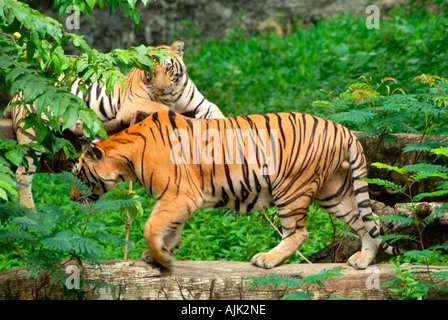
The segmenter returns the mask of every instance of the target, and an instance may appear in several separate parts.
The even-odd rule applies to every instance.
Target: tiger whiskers
[[[261,210],[264,216],[270,224],[276,231],[281,237],[282,235],[282,234],[266,214],[264,209]],[[314,264],[310,261],[297,250],[296,249],[296,253],[309,264]]]

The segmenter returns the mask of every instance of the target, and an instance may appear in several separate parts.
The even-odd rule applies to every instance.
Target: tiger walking
[[[293,112],[243,116],[220,119],[191,119],[170,111],[161,111],[133,126],[100,142],[85,145],[84,150],[71,172],[84,182],[92,192],[88,200],[97,200],[121,181],[135,181],[144,187],[156,199],[157,203],[145,226],[144,234],[148,248],[142,255],[143,259],[169,268],[172,264],[172,252],[179,244],[184,223],[199,209],[209,207],[229,208],[244,213],[257,211],[269,206],[277,206],[283,234],[281,242],[269,252],[256,254],[251,260],[255,265],[265,268],[273,268],[291,256],[308,238],[305,222],[308,207],[313,200],[324,209],[349,225],[361,238],[363,248],[347,261],[352,267],[364,269],[373,261],[380,246],[390,254],[400,254],[407,248],[394,248],[385,243],[381,243],[379,229],[372,217],[367,183],[361,179],[366,176],[366,162],[362,148],[357,138],[346,128],[336,123],[306,114]],[[77,201],[85,201],[73,187],[70,199]]]

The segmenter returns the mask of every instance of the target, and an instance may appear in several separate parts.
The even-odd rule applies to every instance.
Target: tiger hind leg
[[[278,214],[281,222],[282,230],[282,239],[279,244],[267,253],[261,252],[253,256],[251,260],[252,263],[260,267],[268,269],[272,268],[280,264],[292,255],[308,238],[308,234],[305,225],[307,210],[311,202],[310,197],[303,196],[286,207],[278,206]]]
[[[351,256],[347,262],[350,265],[358,269],[365,269],[374,260],[381,242],[377,237],[379,236],[379,229],[374,220],[370,219],[372,215],[367,190],[367,184],[355,189],[352,183],[351,175],[346,172],[343,169],[328,180],[325,185],[316,196],[314,200],[320,207],[350,226],[360,237],[362,245],[362,249]],[[365,192],[363,201],[358,204],[355,195],[361,195]]]

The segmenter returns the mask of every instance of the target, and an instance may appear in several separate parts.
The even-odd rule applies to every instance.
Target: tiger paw
[[[359,251],[354,254],[348,259],[347,263],[351,266],[357,269],[366,269],[369,265],[372,259],[369,259],[366,255]]]
[[[251,262],[256,266],[268,269],[272,268],[278,265],[279,263],[274,260],[269,253],[258,253],[252,257]]]
[[[152,258],[152,257],[149,250],[145,250],[142,254],[141,256],[141,260],[142,260],[148,263],[153,264],[157,262]]]
[[[151,264],[158,264],[166,268],[171,268],[173,259],[171,255],[166,253],[166,251],[162,251],[158,253],[156,252],[155,254],[151,254],[150,250],[148,249],[142,253],[141,258],[144,261]]]

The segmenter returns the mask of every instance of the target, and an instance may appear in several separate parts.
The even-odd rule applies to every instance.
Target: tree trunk
[[[324,288],[310,290],[314,295],[313,299],[325,299],[336,297],[354,299],[391,299],[397,296],[388,290],[380,287],[380,283],[395,279],[396,270],[390,265],[377,265],[364,270],[356,270],[345,264],[285,264],[269,270],[262,269],[246,262],[216,261],[176,261],[172,270],[164,270],[141,261],[106,261],[99,267],[86,266],[80,273],[81,283],[81,290],[85,298],[93,300],[133,300],[140,299],[163,300],[278,300],[291,290],[274,290],[269,286],[263,290],[247,290],[252,281],[248,277],[257,276],[264,277],[271,274],[288,275],[294,279],[299,280],[311,275],[315,275],[325,269],[331,269],[341,265],[344,269],[341,276],[327,280]],[[46,279],[35,280],[26,278],[26,270],[22,268],[0,273],[0,299],[4,300],[13,299],[64,299],[68,297],[60,285],[50,285]],[[430,266],[430,272],[448,271],[448,267]],[[427,281],[427,273],[416,274],[418,280]],[[420,266],[412,266],[412,271],[427,271],[426,267]],[[437,283],[438,288],[448,284],[448,279]],[[69,279],[68,284],[72,286],[76,283]]]

